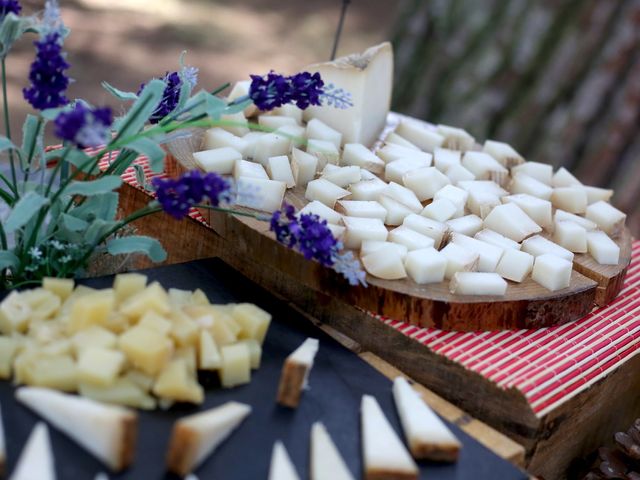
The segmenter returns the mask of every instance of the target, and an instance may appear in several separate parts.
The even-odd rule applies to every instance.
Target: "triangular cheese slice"
[[[271,460],[269,475],[269,480],[299,480],[299,477],[284,445],[278,440],[274,445]]]
[[[3,477],[5,472],[6,466],[6,440],[4,431],[4,427],[1,409],[0,410],[0,477]]]
[[[314,359],[319,347],[319,343],[317,339],[311,338],[307,338],[298,348],[287,357],[283,366],[278,391],[278,403],[287,407],[296,408],[299,403],[303,389],[307,386],[308,375],[314,363]]]
[[[199,413],[185,417],[177,421],[174,426],[167,457],[167,466],[170,471],[183,476],[195,469],[230,435],[251,412],[251,406],[236,402],[229,402],[218,407]]]
[[[323,424],[319,422],[313,424],[311,431],[311,480],[355,480],[345,463],[337,448]]]
[[[414,458],[438,461],[453,461],[457,459],[461,444],[442,421],[422,399],[403,377],[399,377],[394,380],[393,393],[395,402],[407,442]]]
[[[55,427],[67,435],[110,468],[115,471],[120,471],[128,467],[133,461],[137,431],[138,414],[122,407],[103,404],[90,399],[67,394],[48,389],[36,387],[22,387],[15,392],[17,400],[29,407]]]
[[[94,479],[95,480],[109,480],[109,478],[107,474],[103,472],[99,472]]]
[[[39,422],[33,429],[28,440],[23,449],[21,455],[10,479],[11,480],[55,480],[56,476],[55,471],[53,454],[48,429],[45,423]]]
[[[361,418],[364,478],[370,480],[382,478],[394,480],[409,480],[418,479],[419,471],[411,456],[388,421],[375,398],[369,395],[363,395],[361,405]]]

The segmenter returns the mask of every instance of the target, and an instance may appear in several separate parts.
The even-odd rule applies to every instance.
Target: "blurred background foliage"
[[[393,41],[396,56],[394,109],[426,120],[464,127],[481,140],[492,138],[512,143],[526,158],[569,168],[585,183],[617,189],[613,202],[628,213],[634,234],[640,234],[640,134],[640,0],[352,0],[338,54],[360,51],[387,38]],[[76,83],[70,88],[70,97],[83,97],[97,104],[116,104],[99,86],[102,80],[129,91],[149,78],[176,69],[180,51],[188,50],[187,62],[201,69],[201,85],[210,88],[272,69],[291,74],[307,64],[329,58],[342,0],[66,0],[61,0],[64,20],[73,30],[66,46]],[[33,56],[33,47],[28,39],[9,57],[10,95],[17,132],[27,107],[22,100],[21,90],[27,83],[28,68]],[[26,14],[42,9],[43,0],[23,0]]]

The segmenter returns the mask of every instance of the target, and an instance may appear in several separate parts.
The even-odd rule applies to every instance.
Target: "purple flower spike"
[[[321,99],[323,92],[324,83],[319,73],[317,72],[313,74],[306,72],[302,72],[290,77],[290,79],[292,90],[292,100],[296,103],[297,107],[304,110],[311,105],[321,106]]]
[[[156,124],[176,109],[180,101],[180,97],[183,81],[189,83],[193,89],[197,83],[198,69],[193,67],[184,67],[181,72],[167,72],[163,79],[166,84],[162,100],[149,119],[149,123]],[[142,84],[138,92],[139,95],[146,84]]]
[[[64,71],[70,67],[62,50],[62,36],[57,32],[52,32],[34,43],[37,51],[36,58],[31,66],[29,78],[32,86],[23,90],[24,98],[36,109],[42,110],[64,106],[69,103],[64,94],[70,82]]]
[[[0,20],[4,18],[7,14],[12,13],[18,15],[21,13],[22,7],[17,0],[0,0]]]
[[[72,110],[60,112],[55,120],[56,135],[62,139],[72,142],[81,148],[96,147],[105,143],[109,136],[109,129],[112,123],[112,113],[110,107],[90,109],[84,103],[78,102]]]
[[[204,174],[197,170],[193,170],[186,173],[177,179],[164,178],[153,178],[152,183],[156,191],[157,199],[164,211],[177,219],[182,219],[188,214],[190,208],[208,199],[212,206],[218,206],[222,203],[228,203],[231,195],[231,184],[222,177],[214,173]]]

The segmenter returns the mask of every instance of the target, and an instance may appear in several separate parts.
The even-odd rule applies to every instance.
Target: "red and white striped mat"
[[[621,294],[607,307],[598,309],[580,320],[556,327],[530,330],[483,332],[450,332],[427,328],[421,328],[404,322],[376,316],[380,320],[436,353],[461,364],[466,368],[481,375],[504,389],[515,388],[522,392],[536,414],[542,416],[604,377],[640,351],[640,240],[633,243],[632,261]],[[134,168],[130,168],[123,176],[123,180],[133,186],[142,189],[136,180]],[[146,159],[140,158],[136,162],[144,168],[148,180],[156,175],[149,170]],[[197,210],[193,210],[189,215],[196,220],[206,223]],[[109,164],[106,159],[100,165],[104,168]]]

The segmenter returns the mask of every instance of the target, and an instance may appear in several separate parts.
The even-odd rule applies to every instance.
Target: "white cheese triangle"
[[[376,141],[384,128],[390,107],[393,78],[393,52],[389,41],[367,49],[363,54],[355,54],[339,58],[331,62],[313,64],[304,69],[312,73],[319,72],[326,86],[333,85],[350,93],[353,106],[345,109],[335,108],[325,103],[322,107],[312,106],[304,111],[305,120],[316,118],[343,134],[342,143],[360,143],[370,146]]]
[[[39,422],[33,429],[28,440],[23,449],[20,458],[9,480],[55,480],[56,477],[54,465],[54,459],[48,429],[45,423]]]
[[[167,461],[169,470],[180,475],[184,476],[196,468],[232,433],[251,412],[251,406],[232,401],[215,408],[199,413],[185,417],[177,421],[174,427],[170,443]]]
[[[319,422],[313,424],[311,432],[311,480],[355,480],[345,463],[337,448],[323,424]]]
[[[417,466],[402,442],[388,421],[375,398],[368,395],[363,395],[361,405],[361,417],[363,460],[365,472],[365,478],[395,478],[395,476],[405,479],[418,479],[419,471]]]
[[[37,387],[22,387],[16,391],[16,399],[27,406],[50,423],[75,441],[98,459],[115,471],[123,470],[132,462],[137,430],[137,414],[130,410],[117,406],[107,405],[85,398]]]
[[[414,458],[441,461],[454,461],[457,457],[461,447],[460,443],[443,422],[420,397],[404,378],[399,377],[394,380],[393,395],[406,439]]]
[[[274,445],[269,473],[269,480],[299,480],[299,477],[291,460],[286,449],[281,441],[277,441]]]

